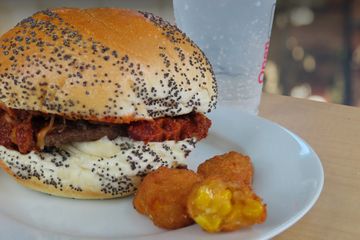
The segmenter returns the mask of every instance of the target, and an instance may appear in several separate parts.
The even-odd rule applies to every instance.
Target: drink
[[[219,101],[234,101],[245,110],[252,113],[257,113],[260,99],[268,50],[274,9],[276,0],[178,0],[174,0],[174,8],[176,21],[178,25],[205,53],[213,66],[219,87]]]
[[[236,106],[240,107],[241,109],[251,113],[257,114],[261,94],[257,92],[261,92],[262,86],[261,84],[254,84],[253,79],[249,77],[245,77],[239,74],[234,76],[227,74],[216,74],[216,78],[218,83],[219,97],[219,102],[236,102]]]

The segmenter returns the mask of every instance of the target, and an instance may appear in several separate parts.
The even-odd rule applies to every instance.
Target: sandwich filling
[[[112,124],[80,120],[70,120],[57,115],[45,114],[40,112],[20,110],[8,108],[4,105],[0,105],[0,145],[12,150],[16,150],[23,154],[33,151],[47,151],[49,148],[56,147],[75,142],[84,142],[95,141],[105,137],[111,140],[121,137],[127,137],[135,141],[152,142],[161,142],[170,140],[179,141],[190,138],[194,138],[198,140],[205,138],[211,125],[211,121],[203,114],[194,112],[184,115],[173,117],[163,117],[152,120],[143,120],[134,122],[127,124]]]

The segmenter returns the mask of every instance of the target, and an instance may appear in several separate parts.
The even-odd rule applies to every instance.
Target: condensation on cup
[[[271,31],[276,0],[174,0],[174,12],[177,25],[203,50],[209,59],[214,69],[219,89],[219,102],[235,102],[241,109],[257,115],[262,90],[264,74],[269,48]]]

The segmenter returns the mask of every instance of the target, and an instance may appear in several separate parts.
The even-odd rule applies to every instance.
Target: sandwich
[[[89,9],[59,8],[39,12],[19,23],[0,38],[0,167],[20,184],[31,189],[57,196],[84,199],[104,199],[122,197],[132,194],[146,174],[162,166],[173,167],[186,165],[186,158],[193,149],[196,143],[207,136],[211,122],[204,114],[215,108],[217,99],[217,87],[212,68],[204,53],[183,33],[175,26],[150,13],[121,9],[99,8]]]

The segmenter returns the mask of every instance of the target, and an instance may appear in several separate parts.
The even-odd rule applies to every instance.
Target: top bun
[[[0,102],[11,108],[38,111],[45,113],[61,115],[70,119],[81,119],[114,123],[126,123],[137,120],[186,114],[193,111],[206,113],[216,106],[217,88],[211,65],[201,50],[183,33],[175,26],[151,14],[121,9],[100,8],[90,9],[58,8],[39,12],[24,20],[0,38],[1,49],[0,54]]]

